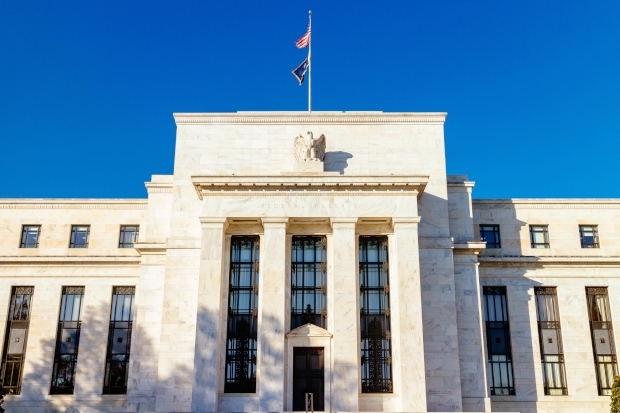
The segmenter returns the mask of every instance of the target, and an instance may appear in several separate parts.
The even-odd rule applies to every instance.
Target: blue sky
[[[620,2],[616,1],[348,1],[103,1],[95,2],[73,1],[0,1],[0,197],[72,197],[123,198],[147,196],[143,184],[153,174],[170,174],[173,167],[175,128],[172,112],[213,112],[259,110],[306,110],[306,87],[300,87],[290,72],[303,60],[304,52],[295,48],[294,41],[306,31],[308,9],[313,9],[313,110],[448,111],[445,128],[448,174],[468,174],[476,183],[475,198],[542,197],[620,197],[617,175],[620,145]]]

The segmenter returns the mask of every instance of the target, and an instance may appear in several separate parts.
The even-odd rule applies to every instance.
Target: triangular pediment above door
[[[328,337],[330,338],[334,336],[326,330],[317,326],[313,324],[308,323],[308,324],[303,325],[292,330],[286,334],[287,338],[314,337]]]

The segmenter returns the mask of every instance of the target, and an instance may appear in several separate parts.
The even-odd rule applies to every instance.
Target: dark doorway
[[[314,411],[324,411],[324,348],[300,347],[295,347],[293,357],[293,411],[305,411],[305,393],[313,393]]]

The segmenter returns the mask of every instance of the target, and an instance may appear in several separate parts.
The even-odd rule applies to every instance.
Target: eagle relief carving
[[[295,138],[294,149],[294,153],[295,157],[298,162],[305,161],[323,162],[326,151],[326,137],[322,134],[318,139],[314,139],[312,132],[308,131],[306,139],[300,134]]]

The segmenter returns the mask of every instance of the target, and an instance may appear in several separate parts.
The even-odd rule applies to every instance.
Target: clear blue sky
[[[0,1],[0,197],[146,197],[143,183],[153,174],[171,174],[173,166],[175,128],[172,112],[211,112],[259,110],[306,110],[306,87],[300,87],[290,72],[303,60],[304,51],[296,49],[293,42],[306,30],[308,9],[313,9],[313,107],[319,110],[444,111],[449,115],[445,126],[448,173],[469,175],[477,184],[473,195],[478,198],[535,197],[620,197],[619,171],[620,135],[620,1],[341,1]]]

